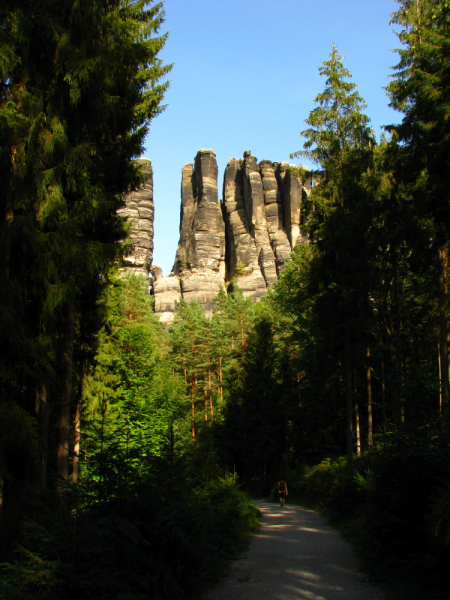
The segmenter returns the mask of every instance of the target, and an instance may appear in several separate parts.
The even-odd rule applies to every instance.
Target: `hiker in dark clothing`
[[[281,508],[285,503],[286,496],[288,495],[287,483],[283,480],[280,480],[277,485],[280,503]]]

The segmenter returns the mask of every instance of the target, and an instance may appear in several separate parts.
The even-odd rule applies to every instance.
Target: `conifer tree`
[[[201,306],[194,302],[189,304],[182,299],[176,307],[174,320],[171,329],[170,341],[173,359],[178,371],[184,379],[187,394],[190,398],[191,404],[191,436],[193,440],[196,438],[201,421],[198,415],[198,409],[201,401],[204,407],[204,395],[207,378],[207,372],[210,367],[209,357],[210,353],[208,332],[209,326],[208,321]]]
[[[41,454],[58,454],[58,464],[53,466],[63,483],[68,474],[69,427],[73,412],[73,384],[76,379],[74,356],[84,311],[95,306],[108,272],[121,253],[119,241],[127,235],[124,221],[116,215],[125,195],[144,181],[140,166],[132,160],[140,156],[150,121],[161,111],[161,103],[167,84],[159,81],[169,70],[157,57],[167,37],[158,33],[164,18],[162,3],[144,0],[50,1],[34,2],[5,0],[0,9],[0,76],[0,163],[2,186],[0,217],[0,281],[3,292],[0,301],[0,343],[3,349],[0,370],[2,409],[6,415],[29,414],[39,423]],[[6,504],[9,481],[16,480],[15,490],[32,479],[46,486],[45,459],[39,459],[41,473],[35,479],[31,477],[37,457],[31,457],[29,447],[24,447],[26,458],[13,466],[2,461]],[[48,418],[57,419],[60,434],[57,448],[47,448]],[[24,415],[18,421],[26,422]]]
[[[247,340],[250,332],[254,325],[255,307],[254,301],[250,298],[245,298],[237,283],[233,280],[233,289],[227,294],[222,288],[215,300],[216,304],[213,313],[213,323],[217,328],[222,356],[222,378],[226,378],[226,388],[230,391],[237,383],[239,378],[242,374],[242,360],[247,347]]]
[[[393,22],[402,28],[398,36],[404,47],[398,50],[400,57],[393,80],[388,87],[392,107],[404,113],[401,124],[389,127],[395,142],[399,142],[396,166],[396,176],[401,183],[407,186],[414,200],[417,217],[421,220],[423,228],[429,230],[428,235],[433,241],[432,247],[438,278],[436,287],[438,291],[440,318],[440,362],[443,410],[448,409],[450,399],[448,350],[449,289],[450,189],[449,161],[450,153],[450,121],[449,117],[450,97],[449,71],[450,7],[448,0],[398,0],[399,7],[393,17]]]
[[[89,503],[108,501],[116,497],[127,498],[140,483],[151,478],[159,459],[170,464],[186,440],[188,433],[188,411],[181,378],[172,372],[167,335],[154,313],[145,278],[133,275],[125,278],[114,279],[105,291],[103,297],[107,310],[107,322],[100,333],[97,353],[85,381],[83,396],[81,450],[84,457],[81,466],[82,488],[87,491]]]
[[[341,56],[334,44],[330,57],[319,69],[320,74],[326,78],[325,90],[314,99],[317,106],[305,121],[311,127],[301,133],[306,139],[303,151],[296,152],[291,156],[305,156],[312,160],[319,168],[313,172],[317,183],[312,191],[311,198],[314,208],[309,227],[312,240],[316,250],[311,271],[310,291],[315,298],[315,310],[320,317],[320,323],[330,345],[336,349],[336,363],[344,364],[344,371],[347,423],[347,454],[350,462],[353,452],[353,404],[354,380],[362,331],[366,329],[370,311],[368,291],[371,279],[369,264],[371,253],[368,243],[368,232],[371,226],[371,206],[372,198],[369,173],[372,162],[374,140],[368,118],[362,111],[366,106],[354,83],[348,80],[352,75],[343,65]]]

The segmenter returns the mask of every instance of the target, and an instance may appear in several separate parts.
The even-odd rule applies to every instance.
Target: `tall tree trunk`
[[[219,357],[219,394],[220,402],[223,402],[223,381],[222,362],[222,357]]]
[[[81,421],[80,416],[80,407],[81,403],[79,398],[75,409],[74,430],[73,458],[72,465],[72,483],[75,487],[78,485],[79,463],[80,436]]]
[[[449,405],[450,394],[449,377],[449,368],[448,345],[449,330],[447,316],[446,279],[446,275],[448,259],[448,253],[446,249],[441,249],[439,255],[440,259],[439,263],[439,315],[440,337],[440,356],[441,378],[441,400],[442,412],[447,412]]]
[[[212,399],[212,386],[211,371],[209,368],[208,373],[209,393],[210,416],[211,423],[212,422],[214,422],[213,397]]]
[[[355,414],[356,436],[356,442],[357,456],[361,457],[362,453],[361,430],[361,424],[359,403],[357,390],[356,383],[356,374],[353,370],[354,390],[354,398],[356,398],[355,406],[354,410]]]
[[[372,384],[372,379],[371,358],[371,354],[369,346],[367,349],[367,402],[368,434],[368,446],[370,449],[373,448],[373,407]]]
[[[47,486],[48,445],[49,421],[50,412],[49,407],[48,388],[46,382],[40,381],[37,386],[36,393],[36,398],[35,411],[38,423],[39,439],[39,454],[35,470],[34,482],[37,488],[41,490],[45,490]]]
[[[441,355],[440,346],[440,339],[439,339],[437,348],[438,350],[438,379],[441,383],[442,375]],[[441,415],[443,411],[442,394],[441,384],[439,383],[439,389],[438,400],[439,412]]]
[[[381,365],[382,385],[381,389],[382,399],[382,421],[383,441],[383,445],[386,446],[387,428],[387,416],[386,393],[385,370],[384,356],[382,353],[381,361]]]
[[[66,328],[63,339],[62,362],[62,386],[60,402],[59,433],[59,441],[57,455],[57,472],[59,481],[57,488],[59,494],[63,492],[68,479],[69,449],[70,411],[71,406],[72,390],[73,360],[74,339],[75,331],[75,302],[72,298],[67,307],[66,324]]]
[[[357,402],[356,401],[354,410],[355,414],[356,436],[356,451],[358,458],[362,455],[361,432],[360,414],[359,403]]]
[[[191,383],[191,435],[192,439],[195,439],[196,435],[195,420],[195,378],[194,374],[192,374]]]
[[[352,373],[352,369],[350,357],[350,345],[347,332],[346,339],[345,364],[345,370],[346,386],[345,390],[346,406],[346,429],[347,451],[347,463],[350,470],[353,463],[353,394]]]

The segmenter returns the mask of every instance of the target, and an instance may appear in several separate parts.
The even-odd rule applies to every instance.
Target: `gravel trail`
[[[265,502],[256,502],[263,514],[261,529],[254,537],[247,552],[233,564],[229,577],[207,596],[207,600],[385,600],[381,591],[371,585],[363,575],[358,572],[358,563],[352,549],[333,528],[329,527],[323,518],[313,511],[297,506],[286,505],[281,509],[278,504]]]

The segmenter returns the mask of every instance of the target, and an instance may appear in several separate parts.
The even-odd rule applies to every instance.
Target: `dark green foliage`
[[[286,460],[286,447],[288,414],[287,401],[283,395],[282,378],[279,368],[273,318],[269,304],[261,303],[257,308],[254,323],[246,341],[246,345],[241,364],[242,373],[240,378],[229,392],[229,397],[224,413],[224,420],[217,434],[221,458],[228,469],[236,469],[248,488],[256,495],[267,494],[273,483],[273,479]]]
[[[450,390],[448,374],[448,345],[449,285],[448,278],[450,222],[449,203],[450,184],[449,171],[449,122],[450,88],[448,75],[449,67],[450,6],[447,1],[433,0],[400,0],[398,9],[393,15],[393,22],[400,27],[399,37],[404,46],[399,51],[400,58],[393,80],[387,88],[391,101],[391,106],[403,113],[402,123],[387,127],[392,134],[395,157],[392,164],[397,186],[408,189],[412,211],[426,236],[425,247],[429,265],[434,265],[434,288],[439,310],[439,346],[441,369],[441,411],[447,411],[450,404]],[[420,243],[412,246],[419,255],[424,251]]]
[[[166,84],[157,83],[168,70],[156,57],[166,38],[157,34],[163,18],[162,4],[142,1],[13,3],[6,0],[0,9],[0,168],[4,182],[0,228],[0,344],[0,474],[3,498],[0,528],[3,557],[0,597],[46,600],[195,598],[223,572],[255,524],[255,510],[237,486],[237,477],[253,493],[268,494],[281,476],[288,481],[290,495],[325,510],[357,545],[369,570],[380,579],[402,574],[438,598],[449,594],[450,524],[450,482],[447,407],[449,225],[448,0],[401,0],[393,21],[403,28],[400,38],[405,44],[389,91],[393,106],[404,112],[402,124],[390,127],[392,138],[375,144],[363,103],[335,46],[320,70],[327,83],[307,121],[303,154],[314,161],[317,171],[298,170],[298,175],[315,183],[303,206],[311,242],[295,249],[275,287],[256,307],[234,283],[218,294],[212,319],[206,318],[199,304],[180,302],[169,333],[154,319],[147,281],[134,277],[108,280],[127,229],[116,213],[125,193],[139,185],[143,177],[136,163],[150,119],[158,113]],[[56,449],[65,450],[65,474],[59,467],[59,496],[55,495]],[[73,446],[72,485],[67,467],[69,444]],[[75,424],[73,436],[58,439],[57,428],[65,433]]]
[[[1,572],[5,597],[34,598],[43,600],[97,598],[103,599],[194,598],[223,573],[229,562],[244,546],[249,533],[257,526],[256,510],[240,490],[236,479],[219,467],[214,448],[211,423],[198,430],[195,443],[191,443],[191,404],[185,389],[184,378],[176,375],[167,333],[153,314],[147,281],[142,277],[131,276],[111,280],[102,299],[106,323],[99,333],[95,362],[87,371],[83,386],[79,476],[76,485],[67,486],[63,502],[52,494],[30,495],[21,506],[28,516],[14,532],[14,552],[10,552]],[[210,325],[197,305],[185,306],[183,318],[178,321],[180,336],[172,341],[182,343],[185,335],[190,349],[196,344],[186,368],[194,368],[196,378],[212,365],[204,357],[209,356],[214,338],[203,336]]]
[[[132,599],[194,598],[208,585],[214,583],[229,562],[245,545],[246,537],[257,525],[256,510],[238,489],[232,477],[226,477],[200,487],[188,489],[184,482],[189,475],[187,471],[175,473],[168,470],[163,476],[160,485],[144,485],[133,498],[104,504],[96,510],[84,511],[72,516],[57,506],[51,512],[40,506],[40,524],[29,522],[25,525],[23,544],[17,547],[17,560],[3,567],[4,585],[12,597],[43,600],[55,600],[64,597],[70,600],[82,600],[94,597],[101,599]]]
[[[325,511],[333,523],[339,526],[356,546],[364,561],[365,568],[374,576],[385,581],[391,581],[406,575],[428,590],[429,597],[443,598],[450,589],[450,581],[448,577],[448,562],[450,558],[449,522],[450,456],[444,435],[441,439],[405,448],[395,445],[355,460],[354,469],[350,475],[345,460],[326,460],[316,467],[308,470],[300,476],[291,478],[290,488],[307,504]]]
[[[134,488],[157,477],[161,464],[174,462],[183,454],[189,432],[188,409],[181,379],[173,373],[168,358],[168,342],[166,333],[155,317],[145,278],[133,275],[113,280],[104,297],[108,318],[104,329],[100,332],[96,363],[85,378],[82,411],[82,451],[80,492],[84,502],[89,504],[134,496]]]
[[[16,517],[17,506],[30,491],[57,487],[61,493],[69,477],[70,430],[87,361],[92,359],[95,334],[102,322],[97,300],[123,251],[120,241],[126,236],[126,225],[116,210],[122,206],[125,194],[137,188],[145,178],[136,159],[140,156],[151,119],[161,111],[161,101],[168,84],[159,82],[170,69],[157,58],[167,36],[157,34],[163,21],[163,4],[139,0],[87,1],[73,2],[68,0],[31,2],[6,0],[0,7],[0,171],[2,187],[0,202],[0,341],[0,413],[14,416],[15,422],[2,419],[2,425],[20,432],[31,429],[35,432],[19,450],[23,434],[18,436],[15,456],[8,450],[0,456],[0,480],[3,504],[0,534],[2,551],[10,552],[7,528]]]

